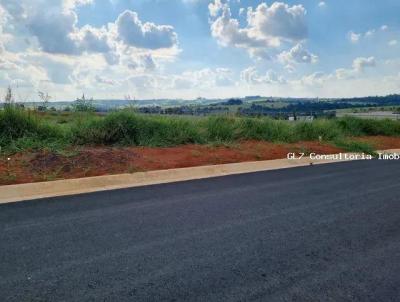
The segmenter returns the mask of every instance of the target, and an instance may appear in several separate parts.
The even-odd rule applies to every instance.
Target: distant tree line
[[[214,106],[210,105],[211,106],[184,106],[172,107],[164,108],[159,106],[143,107],[137,108],[137,112],[145,114],[156,114],[177,115],[187,115],[202,116],[214,114],[223,114],[229,112],[229,108],[225,107],[218,106]]]
[[[276,102],[272,100],[267,100],[260,102],[253,103],[249,107],[245,107],[242,99],[237,99],[233,98],[226,101],[206,106],[180,106],[164,108],[160,106],[141,107],[136,110],[141,113],[148,114],[186,115],[192,115],[199,116],[217,114],[226,114],[230,113],[229,106],[238,106],[236,114],[244,116],[269,116],[278,119],[286,119],[291,116],[293,117],[300,116],[326,117],[327,118],[334,117],[336,113],[335,110],[344,109],[400,105],[400,95],[390,95],[383,97],[371,97],[361,98],[341,99],[325,101],[305,100],[301,100],[297,101],[292,99],[284,106],[278,108],[271,106]],[[283,99],[281,102],[285,102]]]
[[[289,104],[280,108],[274,108],[267,105],[271,101],[264,101],[265,105],[259,103],[255,104],[253,103],[249,108],[239,108],[238,114],[252,116],[269,116],[278,117],[298,114],[303,115],[307,114],[317,117],[325,116],[326,117],[334,116],[334,111],[341,109],[361,108],[368,107],[393,106],[400,106],[400,95],[390,95],[383,97],[372,97],[358,98],[340,99],[333,101],[306,101],[292,102]]]
[[[346,98],[339,99],[336,101],[340,102],[351,103],[367,103],[374,104],[379,106],[396,105],[400,105],[400,95],[398,94],[391,94],[393,95],[381,96],[372,96],[366,97]]]

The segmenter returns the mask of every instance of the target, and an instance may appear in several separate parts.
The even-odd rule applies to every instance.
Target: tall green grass
[[[363,119],[352,117],[345,117],[340,119],[336,120],[336,125],[345,135],[350,136],[358,136],[369,135],[376,136],[374,135],[396,136],[400,135],[400,121],[385,119],[386,120]]]
[[[239,138],[238,128],[237,121],[234,117],[220,116],[211,116],[203,121],[200,126],[203,130],[204,139],[209,142],[220,142],[224,143],[227,142],[231,142]]]
[[[262,140],[276,142],[293,142],[297,140],[294,125],[285,121],[278,120],[274,120],[267,118],[244,118],[238,120],[240,131],[240,138],[247,139]]]
[[[203,144],[228,143],[240,140],[246,140],[250,139],[286,143],[308,140],[319,140],[332,143],[340,147],[353,151],[366,150],[370,151],[371,147],[354,142],[350,138],[354,136],[375,135],[400,136],[400,121],[359,119],[350,117],[328,120],[316,120],[312,122],[291,122],[266,118],[245,118],[229,116],[215,116],[203,118],[141,115],[125,110],[117,111],[104,116],[98,116],[93,113],[82,114],[73,112],[65,123],[54,122],[49,116],[43,116],[31,111],[15,107],[8,107],[0,111],[0,145],[3,149],[11,152],[26,149],[61,148],[78,145],[123,145],[146,146],[171,146],[192,143]]]
[[[112,113],[103,118],[94,117],[79,121],[72,126],[71,131],[71,142],[78,144],[104,144],[108,145],[113,144],[151,146],[167,146],[191,143],[203,143],[199,128],[194,121],[187,118],[175,118],[148,116],[141,116],[128,111],[121,111]]]
[[[42,138],[57,136],[59,134],[56,127],[52,127],[46,123],[44,123],[35,116],[29,111],[24,110],[14,107],[9,106],[4,109],[5,110],[0,112],[0,136],[1,140],[7,142],[27,136],[36,136]]]

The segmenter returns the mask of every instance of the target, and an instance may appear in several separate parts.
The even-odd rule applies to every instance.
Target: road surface
[[[18,203],[0,206],[0,301],[252,301],[400,301],[400,161],[360,161],[239,175],[171,184],[167,184]]]

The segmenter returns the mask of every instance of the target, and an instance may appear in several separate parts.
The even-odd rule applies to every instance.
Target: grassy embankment
[[[308,140],[319,140],[339,147],[349,151],[360,151],[372,153],[374,149],[370,145],[352,140],[353,137],[371,135],[400,136],[400,122],[388,120],[371,120],[352,118],[346,118],[327,120],[316,120],[312,122],[293,122],[274,120],[267,118],[247,118],[223,116],[200,118],[161,116],[150,116],[138,115],[131,111],[120,111],[111,113],[105,116],[98,116],[93,113],[71,113],[64,115],[57,113],[53,116],[49,113],[42,114],[32,111],[10,107],[0,111],[0,139],[1,153],[13,153],[29,149],[46,149],[62,151],[72,146],[85,145],[123,145],[146,146],[171,146],[191,143],[200,144],[224,144],[242,140],[252,139],[283,143],[289,143]]]

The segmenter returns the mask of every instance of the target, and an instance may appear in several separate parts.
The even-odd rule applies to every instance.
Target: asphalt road
[[[257,173],[113,191],[4,205],[0,206],[0,301],[252,301],[400,301],[400,161],[362,161]]]

